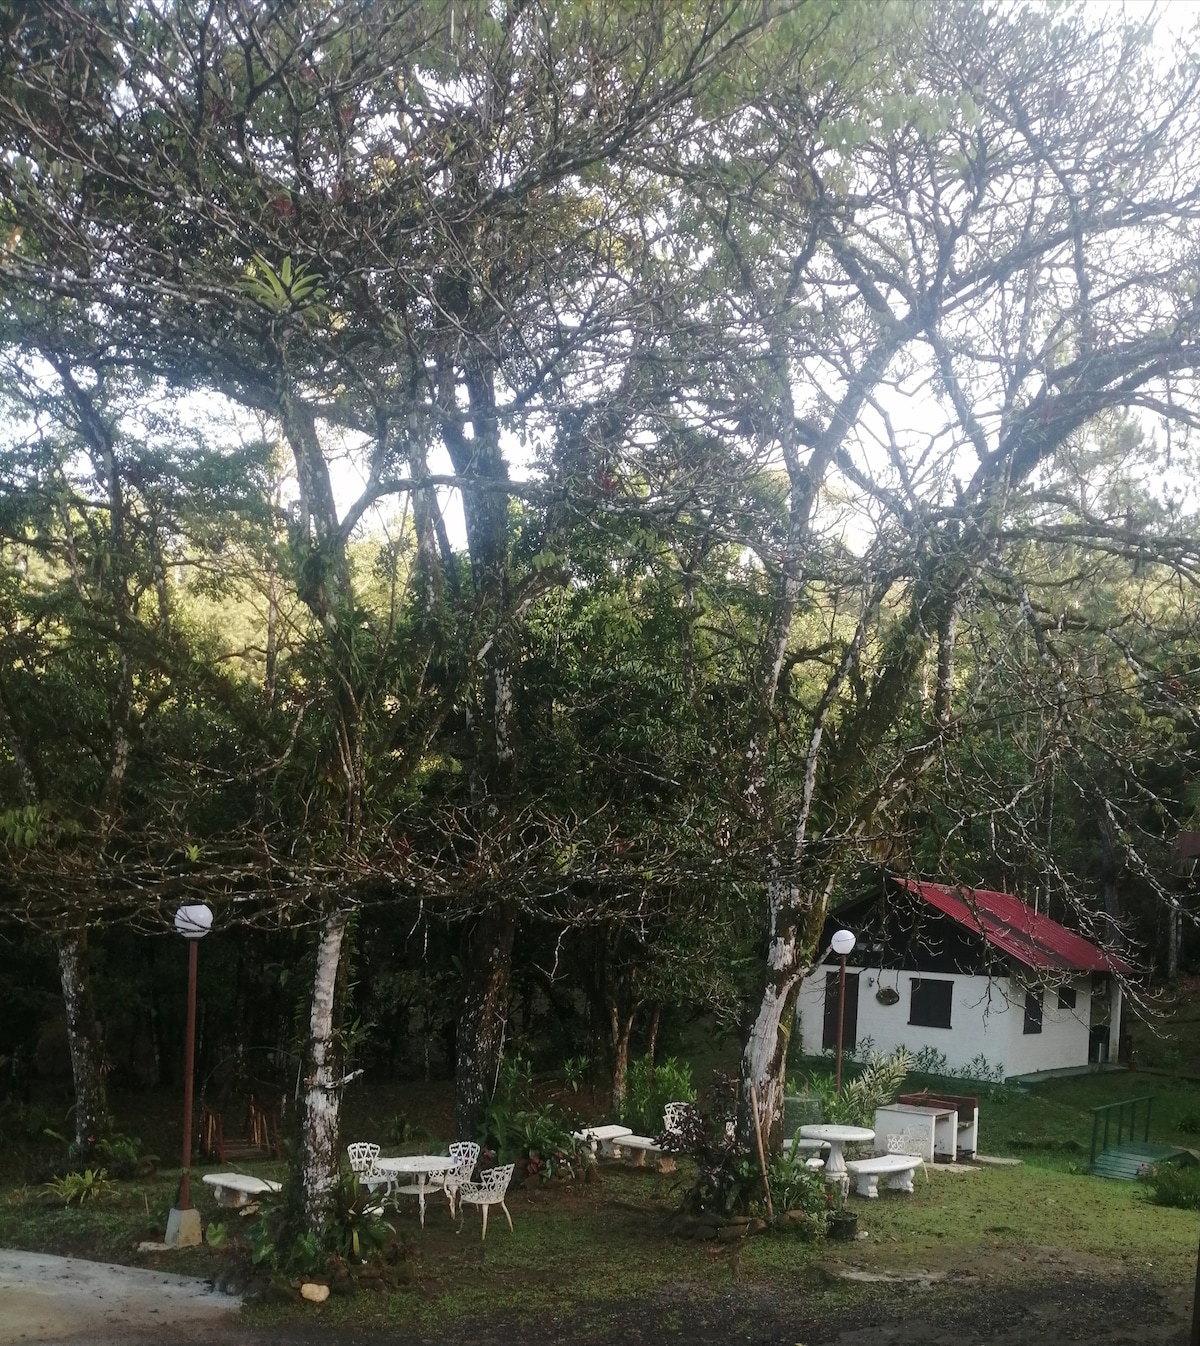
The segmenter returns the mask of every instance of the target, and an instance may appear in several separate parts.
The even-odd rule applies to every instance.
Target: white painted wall
[[[1075,1010],[1058,1010],[1056,990],[1044,990],[1043,1033],[1024,1035],[1024,985],[1010,979],[935,973],[923,974],[930,979],[955,982],[949,1030],[909,1024],[911,982],[921,973],[847,965],[847,971],[860,974],[857,1035],[859,1044],[870,1036],[877,1051],[889,1052],[902,1045],[914,1052],[928,1046],[944,1054],[951,1070],[964,1070],[979,1056],[992,1071],[1002,1067],[1006,1075],[1088,1064],[1090,988],[1087,976],[1077,978]],[[797,1003],[798,1024],[804,1055],[821,1055],[824,1015],[825,973],[831,969],[822,965],[802,984]],[[875,999],[880,985],[897,989],[901,999],[889,1007]]]

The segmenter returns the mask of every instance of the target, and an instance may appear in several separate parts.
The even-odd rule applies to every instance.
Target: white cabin
[[[902,1045],[914,1054],[928,1048],[944,1057],[946,1070],[982,1078],[1028,1074],[1116,1059],[1121,1038],[1121,978],[1129,969],[1120,959],[1008,894],[892,878],[882,892],[844,907],[827,922],[823,944],[841,927],[855,933],[857,943],[847,959],[842,1030],[843,1050],[849,1052],[869,1039],[874,1051],[889,1052]],[[801,987],[796,1010],[803,1052],[811,1056],[836,1047],[841,978],[840,960],[832,951]]]

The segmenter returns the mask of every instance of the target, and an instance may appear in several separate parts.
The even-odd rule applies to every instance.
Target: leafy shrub
[[[696,1105],[687,1108],[675,1130],[662,1136],[660,1142],[665,1150],[691,1158],[696,1166],[696,1178],[683,1192],[683,1209],[692,1216],[707,1213],[722,1215],[745,1214],[758,1211],[763,1203],[762,1175],[757,1160],[749,1157],[729,1132],[722,1117],[706,1116]]]
[[[562,1110],[552,1105],[535,1108],[517,1108],[508,1100],[497,1097],[486,1107],[478,1137],[483,1151],[500,1164],[526,1159],[529,1170],[545,1178],[550,1178],[574,1151],[571,1121]]]
[[[20,1141],[36,1141],[48,1139],[65,1142],[65,1138],[51,1126],[51,1115],[42,1105],[18,1103],[6,1104],[0,1111],[0,1140],[9,1143]]]
[[[844,1079],[840,1094],[836,1089],[834,1076],[824,1072],[813,1072],[805,1083],[808,1092],[819,1095],[826,1122],[849,1125],[868,1126],[872,1124],[876,1108],[894,1100],[910,1068],[910,1058],[902,1047],[890,1056],[874,1055],[855,1078]]]
[[[45,1193],[63,1201],[66,1207],[73,1203],[81,1206],[88,1200],[96,1202],[112,1192],[114,1185],[108,1178],[106,1170],[89,1168],[82,1171],[73,1171],[50,1181],[44,1186]]]
[[[1153,1168],[1140,1179],[1151,1187],[1149,1200],[1156,1205],[1189,1210],[1200,1210],[1200,1165],[1160,1165]]]
[[[945,1054],[937,1049],[929,1046],[922,1047],[914,1053],[908,1053],[908,1049],[902,1045],[898,1050],[911,1055],[911,1070],[917,1073],[947,1079],[955,1079],[999,1085],[1003,1083],[1006,1073],[1004,1063],[993,1065],[981,1054],[977,1054],[967,1065],[960,1067],[951,1067]]]
[[[399,1146],[415,1141],[423,1141],[429,1139],[429,1131],[422,1126],[411,1122],[404,1113],[399,1113],[394,1115],[384,1123],[381,1132],[384,1143],[389,1146]]]
[[[1189,1112],[1180,1118],[1178,1122],[1178,1130],[1187,1134],[1200,1134],[1200,1112]]]
[[[794,1144],[790,1153],[773,1159],[767,1168],[774,1208],[777,1215],[794,1211],[803,1212],[807,1219],[795,1226],[808,1237],[815,1237],[824,1231],[828,1210],[826,1185],[823,1171],[808,1168],[806,1162],[807,1154]]]
[[[565,1112],[551,1104],[536,1107],[529,1098],[533,1074],[528,1061],[522,1055],[516,1055],[502,1066],[495,1096],[485,1109],[477,1137],[484,1155],[483,1168],[494,1161],[502,1164],[523,1159],[527,1161],[528,1170],[546,1179],[550,1178],[574,1151],[571,1120]]]
[[[288,1269],[301,1275],[316,1275],[323,1267],[325,1254],[319,1238],[313,1231],[306,1231],[293,1238],[287,1258]]]
[[[671,1102],[695,1102],[696,1094],[689,1065],[672,1057],[664,1058],[651,1069],[651,1061],[648,1055],[634,1060],[629,1067],[624,1104],[621,1111],[620,1121],[638,1133],[654,1136],[662,1129],[665,1106]]]
[[[156,1156],[142,1156],[140,1139],[120,1134],[116,1134],[99,1142],[96,1148],[98,1155],[105,1160],[110,1171],[119,1179],[128,1179],[152,1172],[158,1161]]]
[[[258,1216],[247,1231],[251,1262],[255,1267],[306,1275],[316,1274],[325,1268],[331,1255],[358,1262],[365,1262],[385,1245],[395,1231],[377,1212],[374,1198],[362,1188],[357,1174],[345,1173],[335,1188],[331,1210],[322,1235],[318,1236],[301,1228],[301,1206],[298,1190],[289,1182],[275,1199],[263,1198]]]
[[[573,1093],[578,1093],[587,1075],[590,1064],[588,1057],[581,1055],[568,1058],[563,1063],[564,1080]]]

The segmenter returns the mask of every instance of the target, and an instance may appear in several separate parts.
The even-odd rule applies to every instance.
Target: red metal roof
[[[1127,976],[1131,970],[1125,962],[1050,918],[1035,911],[1016,896],[995,891],[962,887],[951,888],[938,884],[898,878],[899,884],[974,933],[980,934],[989,944],[1029,967],[1039,969],[1086,972],[1116,972]]]

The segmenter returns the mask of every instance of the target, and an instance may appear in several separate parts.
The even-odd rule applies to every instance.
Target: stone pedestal
[[[177,1248],[195,1246],[201,1243],[202,1238],[200,1212],[194,1208],[181,1209],[172,1207],[169,1214],[165,1242],[168,1247]]]

